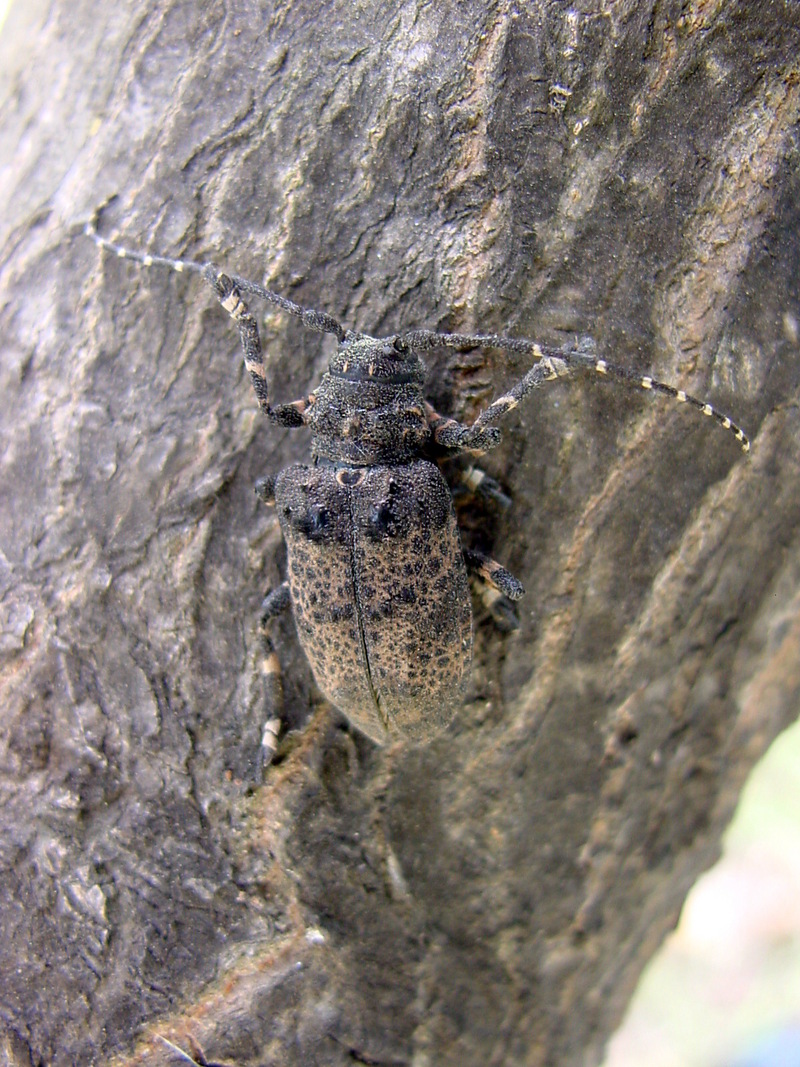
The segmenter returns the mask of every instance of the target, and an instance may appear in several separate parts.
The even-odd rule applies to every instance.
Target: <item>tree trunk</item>
[[[597,1063],[645,964],[675,921],[688,887],[713,860],[748,769],[796,712],[800,682],[800,359],[797,5],[742,0],[725,4],[464,0],[458,3],[285,3],[55,3],[14,6],[2,36],[2,484],[0,582],[3,611],[0,980],[5,1063],[174,1062],[163,1037],[214,1062],[248,1064],[581,1065]],[[255,769],[261,724],[257,606],[286,567],[275,516],[253,496],[253,482],[309,455],[307,433],[276,428],[260,416],[242,365],[236,330],[200,279],[103,256],[79,227],[108,198],[101,231],[136,249],[215,262],[378,337],[413,328],[510,333],[558,345],[591,334],[601,356],[709,399],[753,434],[752,455],[695,410],[587,375],[539,391],[504,421],[504,441],[484,463],[514,501],[508,511],[458,498],[465,544],[490,552],[526,584],[517,632],[502,634],[476,600],[474,682],[453,727],[427,746],[378,748],[353,732],[317,691],[288,618],[275,631],[292,730],[261,786]],[[440,411],[468,420],[529,368],[521,356],[432,353],[429,395]],[[258,308],[273,398],[303,397],[323,374],[332,343],[281,313]]]

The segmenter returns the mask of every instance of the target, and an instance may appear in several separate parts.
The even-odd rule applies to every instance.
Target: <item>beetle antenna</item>
[[[491,349],[495,348],[531,356],[538,362],[544,359],[560,360],[568,366],[586,370],[593,370],[597,373],[649,391],[660,393],[679,403],[686,403],[705,415],[712,418],[723,428],[732,433],[745,453],[750,452],[750,442],[744,431],[727,416],[705,401],[648,375],[644,375],[597,357],[587,345],[581,344],[576,348],[554,348],[525,339],[493,335],[467,335],[418,330],[401,335],[398,340],[409,349],[424,350],[438,347]],[[511,402],[504,409],[516,405],[529,390],[529,372],[507,396],[495,402],[484,414],[492,413],[487,421],[491,421],[502,413],[499,409],[503,400],[507,399]],[[498,407],[495,416],[495,403]]]
[[[172,258],[131,250],[101,236],[97,229],[97,214],[85,226],[84,233],[101,249],[112,253],[122,259],[128,259],[146,266],[164,266],[178,273],[191,272],[200,274],[214,288],[214,279],[222,273],[213,264]],[[242,292],[252,293],[302,321],[304,326],[314,331],[334,334],[341,343],[347,333],[341,323],[330,315],[297,304],[257,283],[251,282],[236,275],[227,275],[232,283]]]

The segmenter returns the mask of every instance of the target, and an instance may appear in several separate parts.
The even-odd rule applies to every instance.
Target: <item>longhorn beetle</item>
[[[538,386],[584,369],[653,391],[693,407],[731,432],[746,453],[750,446],[746,434],[725,415],[682,390],[607,362],[584,348],[553,348],[528,340],[495,335],[467,335],[416,330],[380,339],[346,329],[329,314],[302,307],[258,284],[224,273],[212,264],[132,252],[97,235],[96,217],[84,231],[100,248],[145,265],[199,273],[238,327],[244,358],[260,408],[272,422],[287,428],[306,426],[312,433],[312,463],[291,466],[255,486],[260,499],[275,505],[288,552],[288,580],[266,595],[261,610],[267,716],[262,742],[262,764],[274,756],[281,719],[282,693],[278,663],[269,634],[269,621],[291,606],[302,645],[320,690],[360,730],[378,744],[399,738],[424,743],[448,725],[460,704],[472,661],[472,615],[467,570],[475,571],[497,594],[517,601],[525,592],[520,582],[498,563],[461,545],[449,488],[433,459],[438,455],[481,455],[498,445],[501,432],[493,425]],[[440,414],[423,397],[425,367],[420,354],[435,347],[499,349],[524,355],[535,361],[525,376],[467,426]],[[259,297],[300,319],[307,329],[335,335],[339,345],[319,385],[306,396],[287,404],[271,406],[257,323],[244,300],[245,294]],[[471,489],[502,497],[496,484],[473,466],[464,477]]]

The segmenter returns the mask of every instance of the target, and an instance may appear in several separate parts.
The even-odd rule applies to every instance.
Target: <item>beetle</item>
[[[527,339],[416,330],[380,339],[347,329],[329,314],[302,307],[254,282],[222,272],[215,265],[131,251],[98,235],[96,216],[84,231],[102,249],[144,265],[199,273],[237,326],[247,370],[262,412],[274,423],[287,428],[307,427],[311,432],[311,463],[293,465],[255,486],[262,501],[275,504],[288,555],[288,579],[265,597],[261,611],[267,717],[262,740],[262,764],[267,765],[275,754],[281,719],[280,669],[268,632],[271,620],[291,607],[301,643],[321,692],[359,730],[380,745],[397,739],[426,743],[449,724],[461,703],[472,664],[472,611],[467,571],[473,571],[498,594],[515,601],[525,593],[521,583],[496,561],[462,547],[450,490],[434,459],[442,455],[481,455],[499,444],[500,430],[493,425],[537,387],[582,369],[651,390],[693,407],[731,432],[746,453],[751,445],[742,429],[708,403],[670,385],[597,358],[591,345],[552,348]],[[525,376],[467,426],[438,413],[424,397],[425,367],[421,353],[437,347],[507,350],[534,360]],[[321,381],[312,392],[293,402],[272,406],[257,324],[243,297],[257,296],[296,317],[310,330],[334,334],[339,344]],[[474,465],[464,476],[471,489],[500,496],[497,485]]]

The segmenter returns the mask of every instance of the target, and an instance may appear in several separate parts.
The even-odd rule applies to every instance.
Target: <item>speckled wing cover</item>
[[[448,724],[461,703],[472,659],[471,600],[458,530],[447,485],[435,464],[420,461],[400,466],[339,470],[329,467],[296,466],[283,471],[276,481],[276,505],[287,546],[290,588],[298,634],[321,691],[361,730],[379,744],[401,737],[424,742]]]

